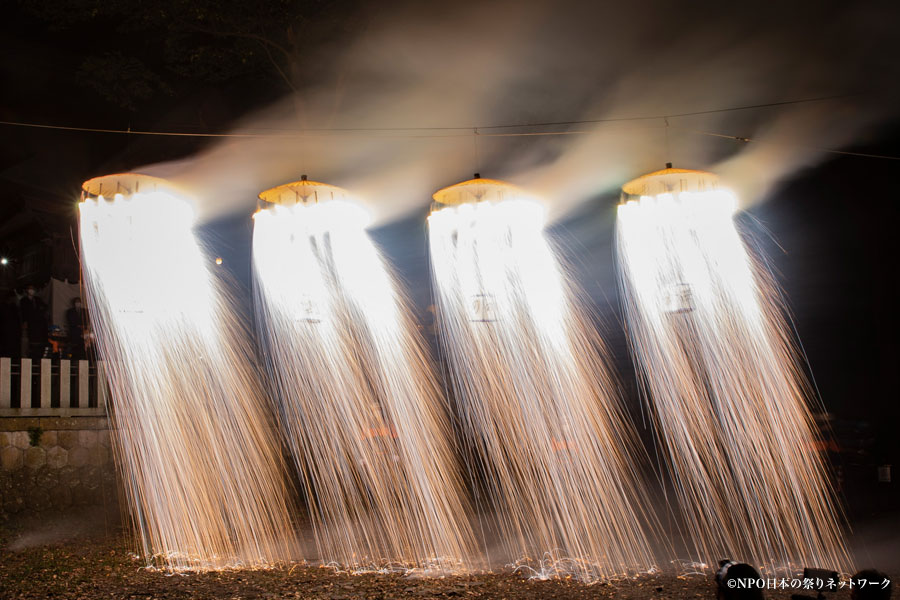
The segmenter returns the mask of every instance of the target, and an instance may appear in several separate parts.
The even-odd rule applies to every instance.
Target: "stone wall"
[[[118,512],[118,502],[115,470],[111,453],[108,423],[106,417],[13,417],[0,419],[0,519],[7,519],[13,516],[38,515],[95,507]]]

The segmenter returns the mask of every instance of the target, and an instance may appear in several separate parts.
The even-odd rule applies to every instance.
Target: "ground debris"
[[[350,575],[303,564],[289,565],[279,569],[192,573],[173,576],[160,571],[142,568],[143,563],[134,559],[121,537],[88,540],[82,539],[10,550],[8,542],[0,545],[0,597],[4,600],[35,600],[47,598],[83,599],[164,600],[188,598],[202,600],[349,600],[494,599],[521,600],[535,598],[554,600],[622,599],[627,600],[680,600],[698,598],[714,599],[715,592],[711,574],[686,576],[675,573],[659,573],[630,579],[587,585],[570,580],[530,580],[510,571],[434,578],[421,577],[411,578],[398,573]],[[767,598],[774,600],[790,599],[790,590],[767,591]],[[830,595],[831,600],[846,600],[850,594],[845,590]]]

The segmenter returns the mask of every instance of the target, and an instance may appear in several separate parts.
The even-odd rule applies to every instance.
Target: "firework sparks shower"
[[[145,556],[155,564],[172,570],[262,566],[294,558],[288,492],[276,434],[255,376],[239,328],[191,230],[193,219],[191,207],[162,180],[128,173],[95,179],[84,184],[85,199],[80,205],[82,259],[94,331],[107,366],[113,404],[114,445],[131,516]]]
[[[441,338],[474,467],[473,477],[495,514],[499,533],[511,558],[520,559],[543,575],[575,575],[586,580],[645,571],[653,564],[637,506],[644,500],[628,456],[633,440],[603,360],[601,347],[544,237],[542,207],[505,182],[477,178],[437,192],[434,197],[439,204],[429,217],[431,255]]]
[[[288,443],[305,478],[307,500],[321,560],[356,569],[392,563],[429,569],[457,570],[467,561],[472,541],[445,402],[436,383],[429,360],[392,278],[365,230],[365,213],[339,188],[304,179],[260,194],[267,207],[255,215],[253,250],[258,318]]]
[[[747,251],[733,220],[737,199],[709,173],[668,168],[627,183],[618,213],[618,248],[625,313],[634,354],[653,411],[662,448],[673,478],[689,538],[699,560],[710,564],[725,555],[776,569],[793,563],[847,570],[850,566],[823,461],[815,449],[817,438],[809,408],[810,391],[795,349],[777,289],[766,269]]]

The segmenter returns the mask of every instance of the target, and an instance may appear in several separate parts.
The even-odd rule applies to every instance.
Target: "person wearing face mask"
[[[66,311],[66,320],[68,336],[68,353],[73,360],[81,360],[86,357],[85,346],[85,327],[87,316],[83,308],[82,303],[80,298],[74,298],[72,302],[72,307]]]
[[[28,355],[35,360],[43,359],[48,343],[48,325],[46,304],[37,296],[34,286],[30,285],[26,289],[26,293],[19,303],[20,312],[24,329],[27,333],[28,343]]]

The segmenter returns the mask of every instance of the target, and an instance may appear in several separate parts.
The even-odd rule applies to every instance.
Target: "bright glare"
[[[458,571],[469,557],[472,543],[462,484],[451,442],[451,430],[445,406],[421,340],[416,337],[408,310],[378,252],[364,229],[366,217],[355,205],[337,200],[310,205],[274,206],[256,213],[253,246],[257,312],[269,368],[289,446],[303,476],[311,519],[321,560],[353,569],[382,568],[387,564],[441,571]]]
[[[290,531],[289,499],[279,449],[264,408],[264,399],[249,366],[250,353],[230,316],[232,311],[207,268],[208,263],[192,234],[192,212],[184,201],[163,192],[85,201],[80,204],[81,254],[92,321],[110,381],[117,464],[122,471],[129,511],[147,562],[173,570],[269,565],[295,557]]]
[[[82,227],[82,252],[90,270],[102,275],[102,292],[111,309],[119,313],[118,317],[129,330],[147,329],[148,336],[154,328],[178,327],[190,322],[206,339],[216,334],[210,309],[215,301],[211,279],[202,266],[204,259],[191,231],[193,217],[187,202],[165,193],[156,192],[127,198],[117,195],[112,202],[101,198],[80,203]],[[173,302],[174,291],[193,302]]]
[[[635,359],[646,385],[659,436],[673,478],[695,560],[711,564],[724,556],[734,556],[765,568],[783,568],[794,562],[843,570],[851,568],[840,530],[840,523],[822,459],[815,448],[817,436],[809,409],[811,394],[795,349],[778,290],[767,271],[747,250],[733,220],[737,199],[727,191],[646,196],[618,207],[618,248],[624,306]]]
[[[646,572],[654,563],[642,526],[641,506],[646,502],[628,454],[633,434],[622,412],[594,330],[581,311],[542,230],[544,216],[541,205],[517,197],[498,202],[483,202],[438,208],[429,217],[431,255],[441,337],[467,443],[474,485],[497,518],[497,531],[511,561],[542,576],[574,576],[586,580]]]

